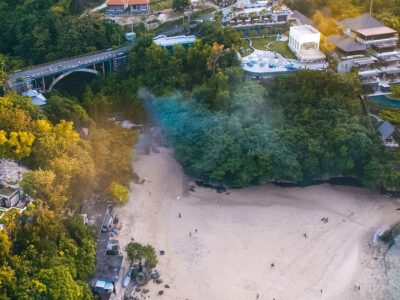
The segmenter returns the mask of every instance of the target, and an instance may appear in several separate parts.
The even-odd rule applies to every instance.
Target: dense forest
[[[123,31],[121,27],[104,20],[99,13],[78,15],[76,9],[79,5],[80,1],[50,0],[2,0],[0,4],[0,53],[14,59],[6,61],[6,67],[11,70],[19,67],[23,64],[27,65],[36,64],[59,59],[110,47],[118,44],[120,39],[123,40]],[[6,59],[0,55],[0,60]]]
[[[225,183],[231,186],[240,186],[269,181],[286,181],[302,184],[308,184],[314,179],[329,176],[357,176],[367,187],[376,188],[386,185],[391,186],[398,184],[399,172],[385,161],[390,154],[383,147],[379,138],[364,113],[358,96],[360,92],[360,84],[356,76],[314,71],[302,71],[295,74],[275,79],[266,87],[253,82],[243,81],[236,83],[230,91],[230,97],[223,111],[213,111],[206,108],[193,97],[189,98],[184,95],[176,95],[156,100],[153,104],[155,113],[171,140],[177,158],[182,164],[186,173],[209,182]]]
[[[33,170],[24,174],[21,185],[26,193],[33,197],[34,202],[28,205],[28,209],[19,216],[18,212],[10,210],[0,219],[5,228],[0,237],[0,291],[1,299],[91,299],[93,296],[85,280],[93,271],[95,250],[94,231],[85,227],[79,214],[80,207],[91,192],[107,193],[112,200],[115,192],[127,191],[126,187],[133,176],[131,165],[132,148],[136,142],[137,132],[115,126],[112,122],[103,121],[104,114],[90,106],[91,99],[97,97],[88,90],[85,95],[85,109],[75,100],[55,94],[50,96],[48,105],[42,113],[37,106],[32,104],[29,98],[10,93],[0,98],[0,157],[14,159]],[[85,126],[90,129],[89,138],[81,138],[76,131]],[[71,216],[74,212],[79,215]]]

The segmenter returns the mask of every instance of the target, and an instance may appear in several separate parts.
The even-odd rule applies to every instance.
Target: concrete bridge
[[[17,71],[10,76],[10,80],[8,82],[8,88],[18,92],[22,92],[31,88],[38,89],[43,92],[46,91],[46,82],[48,86],[48,90],[51,90],[58,81],[75,72],[85,72],[97,75],[101,71],[104,76],[106,72],[112,72],[118,70],[123,65],[127,58],[126,52],[134,46],[132,45],[127,46],[116,49],[111,49],[95,53],[62,60],[32,67],[27,69]]]

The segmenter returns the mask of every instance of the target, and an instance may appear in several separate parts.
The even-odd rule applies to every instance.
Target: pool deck
[[[323,70],[329,65],[326,63],[303,63],[296,59],[289,59],[284,57],[280,54],[275,52],[269,51],[264,51],[256,49],[250,44],[250,47],[254,49],[253,53],[247,56],[241,58],[241,65],[245,72],[251,75],[256,76],[269,76],[276,75],[284,73],[293,72],[303,69],[319,70]]]
[[[397,100],[389,98],[386,96],[391,93],[376,93],[374,94],[368,95],[368,99],[376,102],[382,104],[388,105],[393,107],[400,108],[400,100]]]

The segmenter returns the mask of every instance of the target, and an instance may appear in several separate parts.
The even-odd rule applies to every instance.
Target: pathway
[[[106,3],[108,2],[106,0],[104,3],[90,10],[91,13],[93,13],[100,10],[105,8],[107,7]]]

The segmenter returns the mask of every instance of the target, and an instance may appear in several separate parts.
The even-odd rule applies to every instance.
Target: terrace
[[[395,42],[399,39],[396,35],[397,32],[395,30],[385,26],[381,27],[371,28],[361,29],[357,30],[356,35],[356,41],[362,44],[369,45],[375,44],[378,42],[380,43]]]
[[[281,74],[286,74],[297,71],[303,69],[323,70],[328,65],[325,63],[303,63],[296,59],[289,59],[284,57],[280,54],[269,51],[254,50],[254,52],[249,55],[241,59],[242,64],[241,64],[246,74],[250,76],[257,77],[268,77]]]

